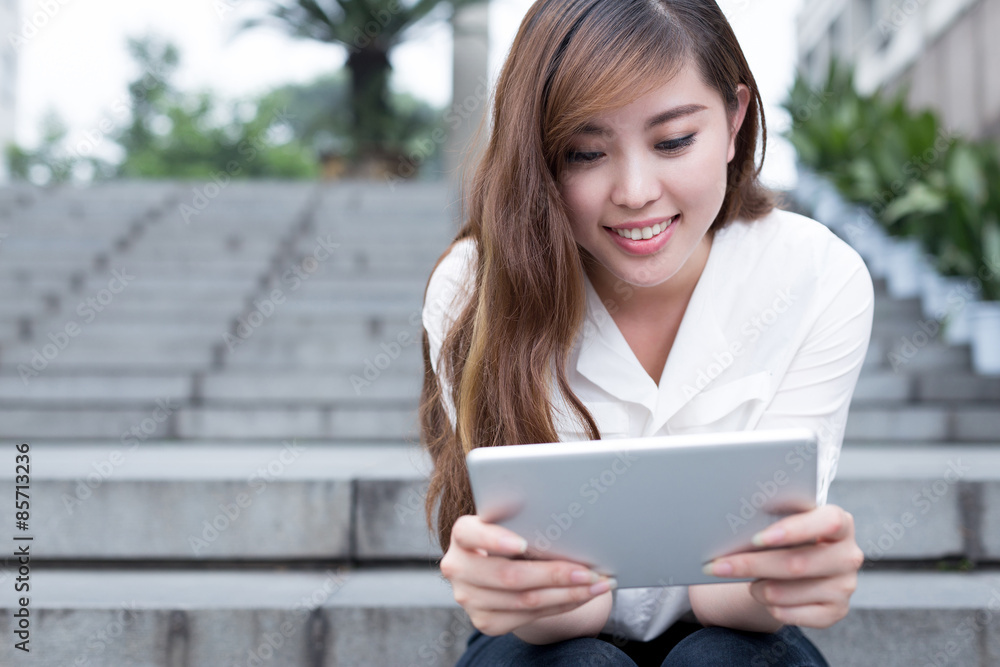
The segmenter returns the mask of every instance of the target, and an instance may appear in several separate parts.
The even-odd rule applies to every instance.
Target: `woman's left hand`
[[[845,617],[849,609],[849,600],[857,585],[857,573],[864,561],[864,554],[856,542],[853,516],[839,506],[827,504],[815,509],[782,518],[754,537],[755,543],[772,548],[764,551],[733,554],[716,559],[706,566],[706,572],[714,575],[757,579],[750,584],[750,593],[777,620],[785,624],[821,628],[829,627]],[[731,565],[731,571],[726,571],[725,564]]]

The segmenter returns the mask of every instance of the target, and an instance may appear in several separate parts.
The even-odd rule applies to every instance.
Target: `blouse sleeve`
[[[820,313],[780,381],[777,390],[755,426],[755,430],[804,427],[813,429],[817,435],[817,451],[800,456],[802,465],[817,461],[813,456],[818,457],[817,505],[826,504],[829,487],[835,476],[851,400],[868,350],[874,311],[874,289],[870,275],[861,258],[853,254],[856,259],[851,273],[829,299],[824,299]]]
[[[475,249],[474,240],[464,239],[457,242],[439,263],[429,279],[422,310],[422,323],[428,338],[430,363],[440,385],[446,410],[454,429],[456,422],[455,410],[451,398],[451,385],[438,371],[440,353],[446,334],[462,310],[474,287],[474,265]]]

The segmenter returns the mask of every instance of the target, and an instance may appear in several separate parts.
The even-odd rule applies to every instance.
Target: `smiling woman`
[[[420,413],[422,440],[435,462],[426,507],[429,524],[436,510],[442,572],[476,629],[459,665],[655,664],[827,664],[796,626],[828,627],[846,615],[861,559],[850,514],[825,502],[841,445],[847,412],[870,337],[873,306],[872,280],[858,254],[814,220],[777,209],[774,195],[760,184],[755,156],[758,134],[767,142],[761,99],[741,48],[723,14],[712,0],[537,0],[524,18],[496,85],[490,139],[464,198],[466,221],[428,279],[423,313],[425,376]],[[605,438],[808,426],[819,435],[817,509],[783,519],[769,551],[733,555],[715,564],[713,574],[754,579],[748,582],[616,590],[616,582],[574,562],[524,560],[524,539],[477,517],[463,457],[475,447]],[[684,508],[656,507],[652,498],[648,516],[621,517],[640,533],[657,529],[658,517]]]

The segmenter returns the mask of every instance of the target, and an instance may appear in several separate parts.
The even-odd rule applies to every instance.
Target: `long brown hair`
[[[452,242],[471,237],[477,246],[475,286],[470,299],[443,339],[437,371],[450,384],[457,428],[453,428],[430,360],[427,333],[423,334],[424,376],[419,413],[422,441],[435,463],[425,507],[429,527],[438,504],[437,531],[442,550],[448,549],[452,525],[460,515],[476,513],[464,457],[474,447],[557,441],[552,415],[553,381],[592,439],[600,439],[599,429],[588,410],[569,388],[566,361],[585,314],[583,251],[576,244],[557,185],[572,135],[594,116],[627,105],[665,82],[687,62],[696,63],[703,82],[720,93],[731,119],[738,109],[737,84],[747,85],[752,97],[737,138],[735,157],[729,164],[724,202],[710,229],[717,230],[738,217],[752,221],[773,210],[775,195],[760,184],[754,158],[758,129],[767,140],[759,90],[732,29],[716,3],[711,0],[537,0],[523,19],[494,90],[490,136],[470,185],[463,182],[463,225]]]

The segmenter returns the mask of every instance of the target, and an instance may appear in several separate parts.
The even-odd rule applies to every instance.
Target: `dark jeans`
[[[594,667],[599,666],[620,667],[830,667],[819,651],[796,626],[786,625],[774,634],[742,631],[719,627],[705,628],[699,624],[678,621],[659,636],[648,642],[629,640],[602,634],[595,638],[577,638],[546,645],[533,645],[521,640],[511,633],[500,636],[487,636],[475,629],[468,641],[467,648],[455,667]]]

